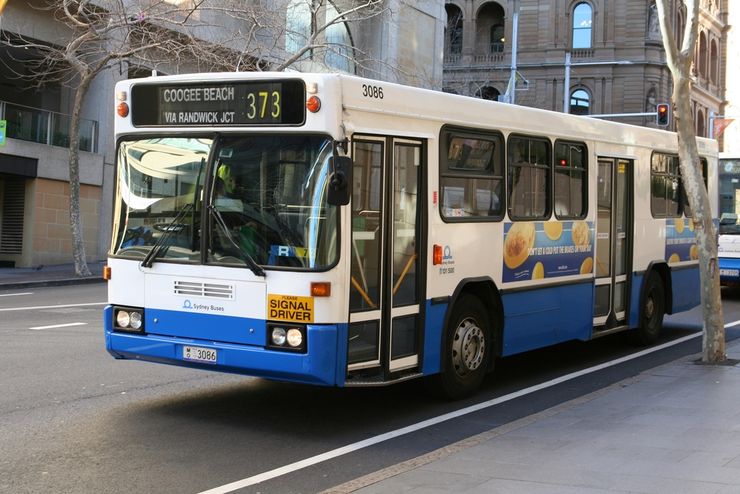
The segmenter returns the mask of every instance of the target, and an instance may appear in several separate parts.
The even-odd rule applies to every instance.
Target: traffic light
[[[656,110],[656,122],[658,126],[668,126],[670,118],[670,104],[658,104]]]

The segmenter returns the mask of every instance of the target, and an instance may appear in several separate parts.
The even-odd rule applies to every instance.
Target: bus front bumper
[[[346,362],[337,356],[346,355],[346,345],[343,352],[338,347],[338,334],[341,329],[339,325],[308,325],[307,330],[307,353],[274,350],[269,348],[189,338],[184,338],[152,334],[142,334],[113,331],[111,311],[106,308],[105,315],[105,331],[106,349],[114,358],[147,361],[200,369],[241,374],[283,381],[330,386],[344,386]],[[211,363],[188,360],[183,357],[185,347],[194,347],[216,351],[216,361]]]

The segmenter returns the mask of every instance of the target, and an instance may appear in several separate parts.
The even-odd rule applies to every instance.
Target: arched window
[[[475,50],[475,54],[478,55],[502,53],[504,51],[505,31],[505,13],[504,8],[497,2],[489,1],[482,4],[475,17],[476,21]]]
[[[582,89],[577,89],[571,92],[570,101],[570,113],[577,115],[588,115],[590,112],[590,95],[586,90]]]
[[[497,101],[500,93],[496,88],[489,86],[484,86],[476,91],[475,97],[483,99]]]
[[[591,48],[592,44],[592,7],[586,3],[580,3],[573,9],[572,40],[572,49],[587,48]]]
[[[462,11],[456,6],[448,3],[445,8],[447,14],[446,35],[445,43],[447,49],[447,53],[454,54],[458,54],[462,53],[463,39],[463,18]]]
[[[703,110],[699,109],[697,112],[696,120],[696,132],[698,137],[705,137],[706,135],[705,115]]]
[[[718,78],[719,67],[718,65],[719,61],[718,46],[716,40],[711,40],[710,59],[710,79],[713,84],[717,84]]]
[[[685,27],[685,16],[683,10],[686,7],[680,6],[682,7],[677,9],[675,27],[675,43],[680,51],[683,39],[683,34]]]
[[[699,54],[699,73],[704,79],[707,75],[707,42],[705,33],[701,32],[699,36],[699,48],[698,46]]]
[[[503,25],[498,24],[491,27],[490,46],[490,53],[500,53],[504,51],[504,44],[505,38]]]

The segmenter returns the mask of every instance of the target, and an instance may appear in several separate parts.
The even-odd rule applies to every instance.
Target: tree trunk
[[[678,134],[680,169],[693,217],[699,259],[701,300],[704,322],[702,361],[706,363],[721,363],[726,359],[725,350],[725,337],[717,256],[717,238],[712,218],[712,213],[707,191],[703,184],[700,159],[694,131],[692,113],[690,105],[690,81],[683,75],[679,76],[673,73],[674,87],[672,97],[675,108],[675,115]]]
[[[87,276],[92,275],[87,265],[80,208],[80,181],[79,158],[79,141],[80,117],[82,102],[90,84],[91,77],[82,74],[80,84],[75,94],[73,110],[70,123],[69,144],[69,169],[70,203],[69,213],[73,247],[73,254],[76,276]]]

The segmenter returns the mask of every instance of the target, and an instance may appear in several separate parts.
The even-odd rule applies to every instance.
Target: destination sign
[[[141,84],[132,86],[131,105],[132,122],[134,126],[225,126],[248,125],[301,125],[305,120],[305,88],[302,80],[284,80],[280,81],[242,81],[187,84]]]

